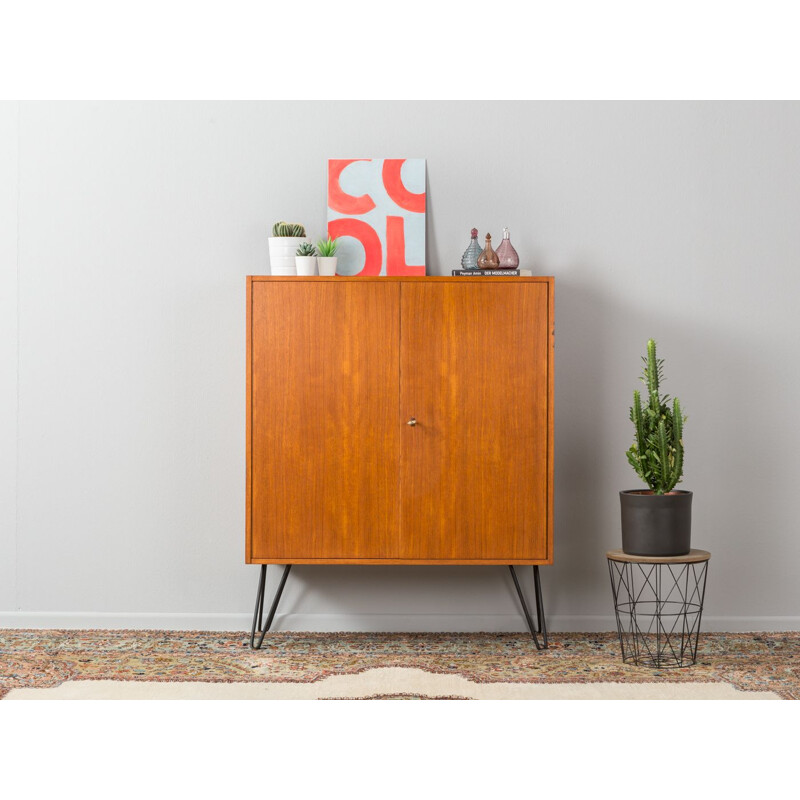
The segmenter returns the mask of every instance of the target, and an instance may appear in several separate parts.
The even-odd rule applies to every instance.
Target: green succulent
[[[306,242],[302,242],[299,246],[296,251],[296,255],[304,257],[317,255],[315,248],[313,244]]]
[[[321,257],[333,257],[337,251],[338,243],[338,239],[329,237],[326,239],[322,239],[317,242],[317,248],[318,252]]]
[[[630,410],[630,418],[635,428],[635,440],[626,453],[627,459],[637,474],[650,488],[654,494],[661,495],[672,491],[683,475],[684,451],[682,437],[683,425],[687,418],[682,412],[679,400],[675,398],[670,409],[668,395],[660,396],[660,384],[663,379],[663,360],[656,357],[656,342],[650,338],[647,344],[647,356],[642,359],[645,365],[642,381],[647,386],[648,402],[643,407],[639,390],[634,391],[634,402]]]
[[[304,237],[306,234],[304,226],[302,224],[294,223],[287,223],[283,221],[279,221],[274,224],[272,230],[273,237]]]

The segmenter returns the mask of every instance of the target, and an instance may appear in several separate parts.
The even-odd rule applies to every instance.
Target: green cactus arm
[[[668,439],[664,420],[659,421],[658,432],[658,457],[660,468],[660,478],[658,487],[654,489],[656,494],[663,494],[665,490],[665,486],[669,483],[670,477],[670,465]]]
[[[645,439],[644,426],[641,403],[641,396],[639,390],[634,391],[633,419],[636,430],[637,445],[640,452],[644,452]]]
[[[667,491],[672,491],[677,484],[681,481],[683,470],[683,448],[681,447],[674,452],[674,462],[671,474],[670,482]]]
[[[657,358],[656,345],[655,340],[649,339],[647,345],[646,376],[646,383],[648,390],[650,407],[655,414],[661,414],[661,402],[659,396],[660,380],[660,366]]]
[[[646,437],[643,450],[637,447],[637,454],[641,466],[637,473],[648,486],[651,490],[654,485],[654,477],[657,473],[658,467],[657,459],[653,458],[654,453],[651,440],[652,437]]]
[[[683,423],[684,419],[679,400],[676,398],[673,402],[673,467],[672,469],[670,491],[680,482],[683,476],[683,461],[684,451],[682,438],[683,432]]]
[[[676,397],[673,401],[673,437],[676,442],[682,442],[683,424],[683,420],[684,420],[679,400]]]
[[[640,391],[634,390],[634,402],[631,411],[631,417],[635,427],[636,437],[636,448],[640,465],[640,469],[636,471],[644,478],[644,469],[642,461],[642,455],[646,452],[645,448],[646,442],[645,443],[644,425],[642,412]]]
[[[658,392],[659,386],[657,363],[656,343],[653,339],[649,339],[647,345],[647,383],[649,393]]]

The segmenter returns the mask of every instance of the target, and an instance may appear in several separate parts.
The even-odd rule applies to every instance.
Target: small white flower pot
[[[299,276],[303,276],[316,275],[317,267],[317,256],[295,256],[296,268],[296,274]]]
[[[334,276],[336,272],[338,257],[320,257],[318,257],[319,276]]]
[[[306,237],[268,237],[269,246],[270,270],[272,275],[297,275],[295,257],[296,251],[300,244],[306,242],[311,243],[310,239]]]

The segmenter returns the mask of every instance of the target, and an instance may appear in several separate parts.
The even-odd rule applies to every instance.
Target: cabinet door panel
[[[278,558],[397,558],[399,535],[399,502],[398,491],[400,428],[398,424],[399,284],[298,280],[251,283],[251,352],[249,453],[250,529],[248,560]]]
[[[549,524],[549,403],[550,306],[549,283],[472,278],[460,283],[403,283],[401,295],[401,413],[416,418],[417,424],[403,429],[401,467],[401,557],[424,559],[550,559]]]

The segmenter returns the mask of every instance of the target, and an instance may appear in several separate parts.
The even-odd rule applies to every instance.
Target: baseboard
[[[443,631],[462,632],[489,631],[522,632],[526,629],[521,615],[505,614],[472,615],[456,614],[297,614],[276,615],[272,630],[310,631],[425,632]],[[250,614],[192,613],[36,612],[0,612],[0,628],[187,630],[222,631],[248,631],[253,618]],[[784,631],[800,631],[800,616],[736,617],[711,617],[703,617],[702,630],[707,632]],[[547,617],[548,629],[553,632],[598,632],[615,630],[615,618],[611,615],[556,615]]]

